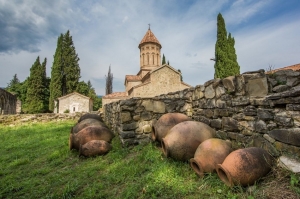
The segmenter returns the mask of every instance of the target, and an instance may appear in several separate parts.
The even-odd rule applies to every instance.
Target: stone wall
[[[41,122],[60,121],[69,120],[73,120],[77,122],[81,115],[85,114],[86,113],[81,113],[77,112],[79,113],[66,113],[62,114],[56,113],[51,113],[31,114],[24,114],[4,115],[0,115],[0,124],[3,125],[19,125],[31,123]]]
[[[17,97],[14,95],[10,93],[5,90],[0,88],[0,115],[12,114],[16,114],[17,104]]]
[[[178,112],[186,114],[194,120],[203,122],[209,125],[216,130],[219,138],[232,140],[234,149],[244,147],[255,146],[263,148],[269,151],[272,155],[277,156],[287,153],[300,156],[300,72],[294,72],[291,70],[279,71],[273,74],[266,75],[263,69],[258,71],[249,72],[236,76],[228,77],[224,79],[217,79],[211,80],[202,85],[176,92],[166,94],[151,98],[133,98],[111,103],[104,106],[104,118],[106,122],[120,138],[124,145],[138,144],[151,141],[150,138],[152,127],[162,114],[172,112]]]

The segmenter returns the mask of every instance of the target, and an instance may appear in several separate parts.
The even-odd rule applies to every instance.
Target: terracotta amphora
[[[90,118],[86,118],[88,119],[85,119],[75,125],[71,128],[71,133],[75,133],[75,134],[77,133],[86,127],[91,126],[100,126],[108,128],[104,123],[96,119]]]
[[[216,169],[219,177],[225,184],[229,186],[239,185],[243,186],[252,185],[256,182],[255,181],[266,175],[271,169],[274,163],[274,158],[265,150],[261,148],[255,147],[248,147],[250,148],[239,149],[232,152],[227,156],[222,164],[218,164]]]
[[[79,152],[79,156],[83,156],[88,157],[99,155],[104,155],[110,151],[112,147],[109,143],[103,140],[91,140],[85,144],[80,146]]]
[[[204,141],[197,148],[193,158],[190,159],[190,165],[199,177],[203,177],[205,172],[206,173],[207,173],[215,171],[216,169],[217,164],[221,164],[227,156],[232,150],[231,146],[231,142],[228,140],[223,140],[216,138],[212,138]]]
[[[191,160],[189,159],[193,157],[198,146],[204,141],[215,136],[215,130],[210,127],[204,123],[195,121],[185,121],[180,123],[179,123],[169,130],[169,133],[162,140],[161,145],[162,143],[163,152],[166,157],[170,157],[176,160],[185,161]]]
[[[71,151],[71,149],[75,149],[79,150],[81,144],[82,145],[92,140],[103,140],[109,142],[113,139],[114,135],[110,130],[104,127],[100,126],[88,126],[80,131],[76,134],[70,134],[69,141],[69,147]]]
[[[156,141],[161,142],[162,138],[164,138],[167,134],[170,129],[177,124],[184,121],[190,121],[191,119],[187,116],[185,114],[179,113],[168,113],[163,115],[162,115],[155,124],[152,129],[152,131],[151,136],[153,141],[158,140]]]
[[[87,113],[83,115],[79,118],[79,119],[77,123],[79,123],[84,120],[87,119],[95,119],[99,121],[103,122],[103,120],[100,115],[97,114]]]

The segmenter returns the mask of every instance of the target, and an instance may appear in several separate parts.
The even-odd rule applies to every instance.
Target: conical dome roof
[[[155,43],[159,45],[161,48],[161,45],[157,38],[155,36],[152,32],[150,28],[149,28],[145,35],[141,41],[139,45],[139,48],[142,44],[147,43]]]

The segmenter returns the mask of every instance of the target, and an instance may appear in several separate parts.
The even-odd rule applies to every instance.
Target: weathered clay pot
[[[169,130],[169,133],[162,140],[162,145],[163,151],[166,157],[170,157],[177,160],[186,161],[193,157],[198,146],[204,141],[215,136],[215,130],[210,127],[202,122],[192,121],[185,121],[180,123],[179,123]]]
[[[152,131],[151,136],[153,141],[157,140],[157,141],[161,142],[162,138],[164,138],[167,134],[170,129],[177,124],[184,121],[190,121],[191,119],[187,116],[183,114],[179,113],[168,113],[163,115],[162,115],[155,124],[152,129]]]
[[[197,148],[193,158],[190,159],[190,165],[197,174],[201,177],[203,177],[204,173],[212,172],[215,171],[217,164],[221,164],[227,156],[232,150],[231,146],[231,142],[228,140],[223,140],[216,138],[211,138],[202,142]]]
[[[80,146],[79,152],[79,156],[83,156],[88,157],[99,155],[103,155],[107,153],[111,150],[112,146],[107,142],[103,140],[91,140],[85,144]]]
[[[87,119],[95,119],[99,121],[103,122],[103,120],[100,115],[88,113],[87,113],[83,115],[79,118],[78,123],[79,123],[84,120]]]
[[[107,127],[107,126],[102,122],[96,119],[90,118],[86,119],[85,119],[78,123],[74,126],[71,129],[71,133],[77,133],[86,127],[91,126],[100,126],[108,128]]]
[[[75,134],[70,134],[69,143],[69,147],[71,151],[71,149],[75,149],[79,150],[80,146],[83,145],[92,140],[103,140],[109,142],[113,139],[114,135],[110,130],[104,127],[98,126],[88,126],[77,133]]]
[[[231,186],[238,185],[245,186],[254,184],[255,181],[264,176],[269,172],[274,163],[273,157],[265,150],[261,148],[255,147],[248,147],[250,148],[239,149],[232,152],[227,156],[222,164],[218,164],[216,169],[219,177],[226,185]]]

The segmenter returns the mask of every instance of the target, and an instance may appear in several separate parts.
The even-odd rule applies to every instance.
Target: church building
[[[189,88],[192,87],[184,82],[183,83],[181,73],[169,65],[167,64],[161,65],[161,50],[162,46],[149,27],[149,28],[145,35],[141,41],[138,47],[140,50],[140,68],[139,72],[135,75],[126,75],[124,83],[125,87],[125,92],[116,92],[102,97],[102,104],[104,105],[111,102],[130,98],[135,97],[152,97]]]

